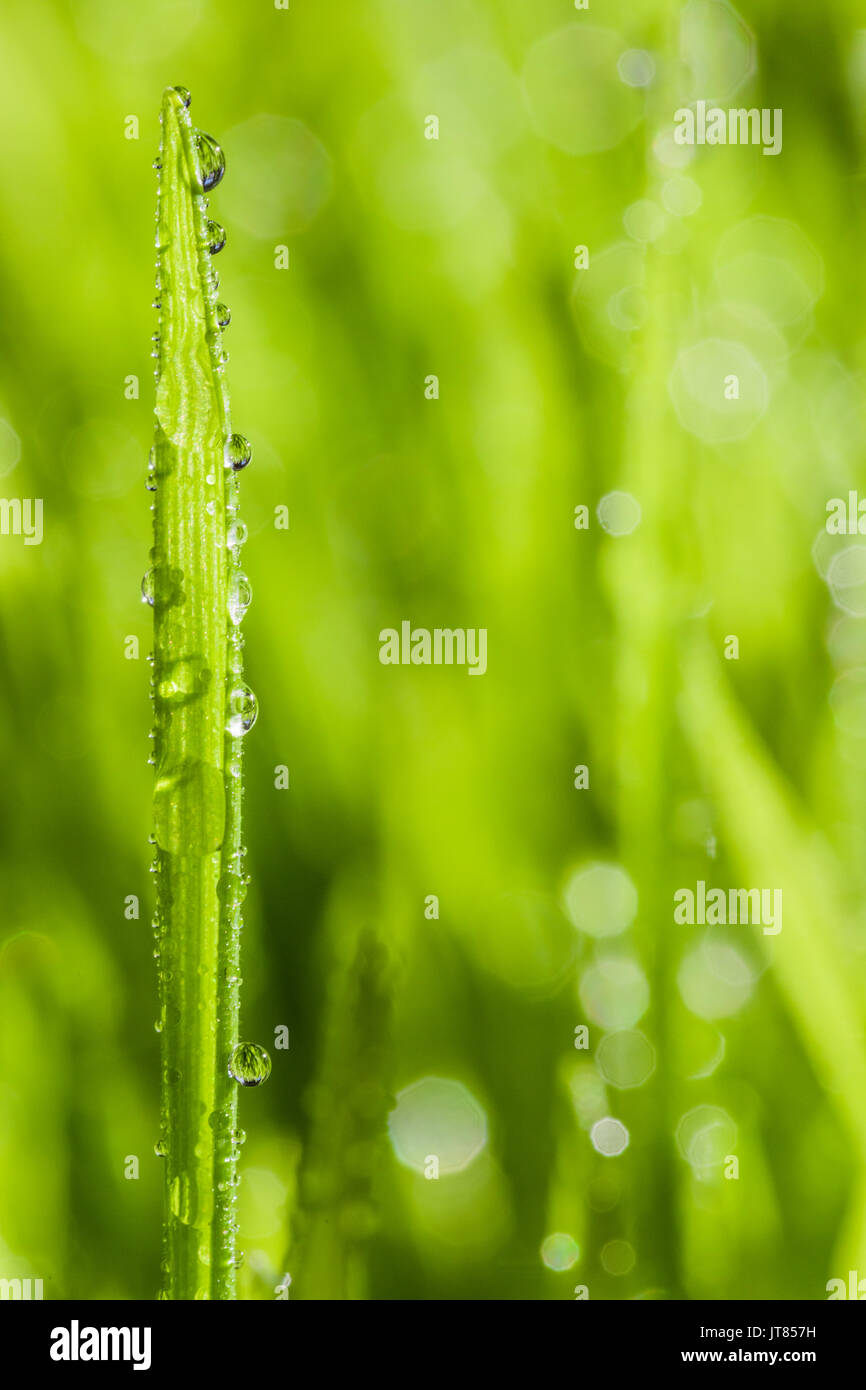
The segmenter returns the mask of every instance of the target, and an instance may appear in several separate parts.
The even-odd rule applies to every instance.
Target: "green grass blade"
[[[218,158],[193,128],[183,97],[170,88],[163,98],[157,221],[159,329],[155,432],[150,486],[155,489],[153,562],[146,591],[154,609],[155,798],[154,823],[158,893],[157,929],[162,1037],[162,1149],[166,1164],[163,1297],[175,1299],[235,1297],[236,1085],[228,1071],[229,1058],[238,1041],[238,938],[244,883],[242,874],[240,740],[255,715],[242,682],[241,636],[231,614],[238,617],[239,547],[227,547],[227,530],[235,521],[238,504],[236,470],[230,465],[232,437],[211,251],[214,239],[203,192],[222,176]]]

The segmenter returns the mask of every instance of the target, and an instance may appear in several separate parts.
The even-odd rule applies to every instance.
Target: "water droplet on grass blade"
[[[216,315],[219,326],[224,329],[231,323],[231,312],[227,305],[220,301],[216,306]]]
[[[205,230],[210,254],[215,255],[224,248],[226,240],[226,234],[224,228],[218,223],[212,219],[208,219]]]
[[[179,85],[174,87],[174,90],[182,100],[184,107],[188,109],[191,104],[191,95],[188,89],[183,86]]]
[[[157,688],[157,695],[165,703],[176,706],[187,704],[204,694],[210,684],[212,671],[204,665],[201,657],[195,656],[180,659],[170,664]]]
[[[194,133],[194,143],[197,159],[197,178],[202,192],[208,192],[220,182],[225,173],[225,156],[219,144],[209,135],[201,130]]]
[[[236,873],[230,871],[223,875],[217,883],[217,893],[221,902],[231,909],[239,907],[245,899],[247,891],[247,886],[243,877]]]
[[[258,1086],[268,1079],[271,1071],[271,1060],[266,1050],[257,1044],[246,1042],[235,1047],[231,1055],[228,1068],[229,1075],[242,1086]]]
[[[236,626],[240,624],[251,602],[252,594],[250,582],[246,575],[240,571],[230,577],[228,589],[228,610],[231,621]]]
[[[252,728],[256,720],[258,711],[256,697],[248,685],[240,684],[231,691],[229,698],[229,712],[226,727],[227,731],[235,737],[242,737]]]
[[[181,571],[163,565],[151,567],[143,577],[141,585],[142,600],[152,607],[165,608],[184,602],[183,575]]]
[[[227,442],[225,448],[225,464],[236,472],[241,470],[249,465],[252,453],[252,447],[250,443],[242,434],[233,433]]]
[[[169,1190],[169,1200],[172,1213],[181,1222],[186,1225],[194,1225],[195,1207],[195,1196],[193,1186],[187,1174],[178,1174],[172,1181]]]

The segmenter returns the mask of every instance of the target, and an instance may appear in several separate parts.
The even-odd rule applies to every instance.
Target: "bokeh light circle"
[[[600,1261],[606,1273],[616,1277],[621,1277],[626,1275],[634,1268],[636,1261],[635,1251],[628,1241],[621,1239],[615,1239],[606,1243],[602,1248],[600,1255]]]
[[[677,1145],[682,1156],[691,1166],[697,1176],[710,1175],[723,1164],[727,1156],[733,1152],[737,1141],[737,1127],[727,1112],[721,1107],[704,1103],[683,1114],[678,1124],[676,1134]]]
[[[849,615],[858,618],[866,617],[866,544],[855,543],[846,546],[833,555],[827,567],[826,579],[834,604]]]
[[[664,211],[651,199],[639,199],[627,207],[623,215],[623,225],[628,235],[640,243],[647,244],[656,241],[664,232],[667,222]]]
[[[755,974],[749,961],[736,945],[707,939],[685,956],[678,970],[677,983],[683,1001],[692,1013],[707,1021],[734,1015],[748,1002],[754,989]]]
[[[483,1108],[460,1081],[428,1075],[397,1093],[397,1104],[388,1116],[388,1131],[395,1155],[402,1164],[423,1174],[430,1156],[437,1158],[439,1175],[462,1172],[477,1156],[487,1143],[487,1120]]]
[[[633,1027],[645,1013],[650,1001],[650,988],[647,978],[637,961],[630,957],[613,956],[600,958],[583,971],[578,988],[579,998],[587,1017],[595,1024],[609,1030],[627,1029]]]
[[[634,129],[643,116],[643,98],[639,88],[626,85],[617,66],[625,48],[621,39],[614,31],[581,23],[569,25],[537,40],[529,50],[523,72],[524,89],[531,118],[537,134],[569,155],[586,155],[614,148]]]
[[[655,1069],[655,1050],[640,1030],[621,1030],[604,1035],[596,1050],[596,1064],[605,1082],[618,1089],[629,1089],[639,1087],[647,1081]]]
[[[768,381],[762,366],[743,344],[710,337],[684,349],[679,353],[669,379],[669,393],[680,424],[691,434],[707,443],[718,444],[744,438],[753,430],[766,411],[769,397]]]
[[[321,210],[330,195],[332,184],[330,156],[320,140],[299,120],[274,114],[260,113],[227,131],[221,141],[231,162],[231,175],[220,189],[220,208],[226,222],[240,227],[256,238],[283,238],[304,231]]]
[[[596,515],[600,525],[609,535],[622,536],[631,534],[640,523],[642,514],[640,504],[630,493],[617,490],[606,494],[599,502],[596,509]]]
[[[686,217],[694,215],[701,207],[703,196],[700,184],[685,175],[675,175],[666,180],[661,191],[662,202],[668,212],[677,217]]]
[[[597,1121],[590,1130],[590,1138],[593,1146],[597,1152],[607,1157],[620,1156],[625,1150],[631,1140],[628,1131],[622,1122],[612,1117],[607,1116]]]
[[[590,936],[601,938],[618,935],[625,931],[632,925],[638,909],[638,894],[632,880],[622,867],[615,864],[596,863],[577,870],[570,876],[564,891],[564,905],[566,914],[574,927]]]
[[[556,1271],[565,1271],[571,1269],[578,1261],[580,1257],[580,1249],[577,1243],[571,1235],[566,1233],[554,1233],[547,1236],[541,1244],[541,1254],[542,1262],[550,1269]]]
[[[656,70],[656,62],[652,53],[647,50],[632,48],[622,53],[617,61],[617,70],[622,81],[628,86],[639,88],[650,86],[655,76]]]

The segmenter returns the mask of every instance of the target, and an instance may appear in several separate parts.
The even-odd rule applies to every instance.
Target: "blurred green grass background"
[[[272,1079],[242,1100],[241,1296],[329,1298],[496,1299],[602,1298],[824,1298],[826,1280],[866,1269],[866,1058],[864,976],[866,575],[857,539],[821,537],[827,502],[864,482],[863,160],[866,36],[857,7],[615,0],[579,13],[565,0],[294,0],[287,12],[265,4],[7,0],[0,26],[0,302],[0,480],[4,497],[44,498],[44,543],[0,536],[0,817],[0,1277],[41,1277],[48,1298],[153,1298],[158,1284],[161,1167],[156,1154],[159,1065],[150,913],[149,612],[138,600],[151,537],[145,474],[152,426],[153,222],[158,101],[166,83],[190,87],[193,119],[225,146],[228,173],[210,201],[229,238],[220,259],[234,422],[256,449],[242,486],[253,602],[245,622],[247,670],[261,709],[246,749],[249,892],[243,948],[242,1032],[272,1050]],[[675,148],[672,113],[696,98],[784,110],[784,150]],[[488,672],[380,666],[378,632],[407,619],[422,627],[486,627]],[[697,883],[783,889],[784,929],[676,927],[672,894]],[[603,892],[580,930],[568,916],[594,862],[637,892],[637,913],[614,936]],[[642,520],[629,534],[610,534],[595,508],[617,490],[636,498]],[[621,1156],[600,1154],[591,1133],[602,1117],[620,1120],[630,1140]],[[427,1153],[449,1156],[438,1182],[423,1175]],[[719,401],[726,372],[740,375],[740,400]]]

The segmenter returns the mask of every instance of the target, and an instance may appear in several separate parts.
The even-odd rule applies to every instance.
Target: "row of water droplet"
[[[225,540],[232,558],[227,587],[227,609],[232,628],[229,638],[228,682],[225,729],[235,739],[243,737],[254,726],[258,711],[256,696],[242,677],[242,639],[237,631],[249,607],[252,596],[251,584],[240,564],[240,552],[247,538],[247,527],[237,516],[238,502],[236,489],[231,489],[227,505],[228,521]],[[211,136],[196,129],[191,135],[197,164],[197,177],[202,193],[208,192],[220,182],[225,172],[225,159],[220,146]],[[224,468],[228,482],[249,465],[252,457],[252,445],[241,433],[231,432],[224,442]],[[153,607],[164,597],[166,602],[175,601],[169,576],[162,576],[154,566],[143,577],[141,591],[143,601]],[[187,669],[174,673],[181,678],[177,690],[160,687],[159,694],[170,702],[183,702],[197,693],[195,682],[190,689],[189,680],[193,673]],[[225,247],[226,233],[219,223],[208,217],[204,223],[204,237],[209,255],[213,257]],[[220,334],[229,324],[232,318],[228,307],[216,298],[218,279],[211,266],[210,275],[214,314]],[[146,486],[154,494],[158,487],[155,452],[151,450]],[[213,342],[214,364],[220,370],[229,359],[219,342]],[[161,309],[161,268],[158,260],[154,308]],[[176,92],[188,111],[192,96],[185,87],[175,87]],[[240,767],[236,755],[229,766],[230,775],[240,776]],[[157,331],[154,336],[154,357],[160,357],[160,335]],[[211,472],[206,481],[213,486],[218,480]],[[209,502],[205,507],[212,516],[216,504]],[[153,166],[161,172],[161,159],[158,155]],[[155,375],[159,377],[160,369],[157,365]]]

